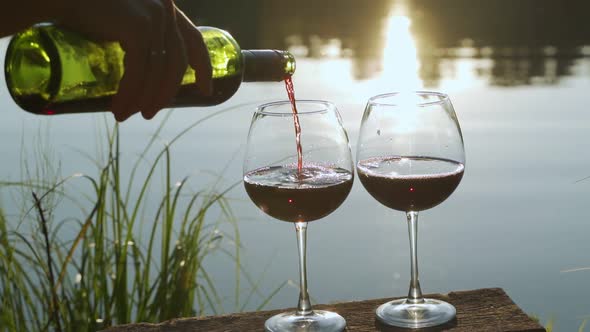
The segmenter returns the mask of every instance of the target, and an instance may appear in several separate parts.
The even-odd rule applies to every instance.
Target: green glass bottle
[[[48,24],[40,24],[17,34],[10,41],[5,60],[5,72],[8,89],[15,102],[24,110],[37,114],[52,115],[57,114],[107,111],[123,73],[123,52],[118,43],[98,43],[88,40],[76,33]],[[203,106],[217,105],[226,101],[235,93],[243,81],[281,81],[295,72],[295,59],[289,52],[274,50],[241,50],[236,41],[225,31],[211,27],[199,27],[208,49],[213,71],[213,94],[209,96],[201,95],[195,85],[195,72],[189,67],[186,71],[178,94],[170,107]]]

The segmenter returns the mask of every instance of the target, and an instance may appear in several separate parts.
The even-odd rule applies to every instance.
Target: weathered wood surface
[[[490,331],[531,332],[540,332],[546,330],[529,317],[514,303],[502,289],[496,288],[452,292],[447,295],[435,294],[426,296],[444,300],[454,305],[457,310],[457,318],[453,322],[436,328],[423,329],[419,331],[449,331],[460,332],[471,331],[486,332]],[[205,332],[256,331],[262,331],[266,318],[286,310],[273,310],[250,313],[244,313],[198,318],[186,318],[176,319],[158,324],[135,324],[118,326],[109,329],[104,332],[188,332],[201,331]],[[347,331],[410,331],[406,329],[400,329],[381,326],[376,322],[374,312],[379,305],[392,299],[375,299],[363,301],[339,303],[328,305],[318,305],[313,308],[336,311],[347,320]]]

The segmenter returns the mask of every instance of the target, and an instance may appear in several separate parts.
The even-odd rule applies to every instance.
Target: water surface
[[[364,54],[345,36],[337,37],[329,27],[310,36],[293,31],[276,36],[299,57],[294,81],[298,98],[331,100],[339,107],[354,152],[366,99],[375,94],[405,89],[431,89],[449,93],[463,130],[467,159],[463,181],[447,202],[420,214],[419,250],[421,282],[425,293],[501,286],[527,313],[541,317],[543,323],[553,317],[558,331],[574,331],[590,313],[590,263],[590,212],[588,208],[590,180],[578,181],[590,175],[590,42],[576,40],[573,46],[556,46],[544,41],[505,43],[495,47],[472,38],[462,39],[447,47],[431,47],[416,25],[420,21],[403,0],[389,5],[370,36],[376,50]],[[309,287],[314,301],[323,303],[405,295],[409,278],[408,238],[404,216],[375,202],[357,180],[348,199],[336,212],[309,226]],[[212,184],[223,168],[223,184],[228,185],[242,178],[242,161],[248,125],[256,104],[287,97],[282,84],[271,84],[245,84],[231,101],[214,108],[175,110],[161,135],[163,142],[200,118],[230,107],[237,109],[216,116],[190,132],[173,146],[174,176],[179,180],[188,174],[195,189]],[[105,115],[35,116],[22,111],[11,102],[3,81],[0,85],[0,150],[3,156],[0,165],[0,179],[13,180],[21,178],[23,147],[45,142],[54,149],[64,174],[96,172],[91,160],[82,154],[98,150],[97,133]],[[240,229],[242,262],[253,277],[260,281],[260,291],[266,295],[287,279],[298,280],[294,227],[264,215],[248,199],[242,185],[230,192]],[[121,125],[124,167],[129,167],[164,116],[162,112],[151,122],[136,116]],[[226,311],[233,311],[234,262],[220,253],[208,258],[207,265],[224,297]],[[276,295],[267,308],[296,306],[297,288],[289,285]],[[13,197],[3,192],[4,205],[18,205]],[[39,134],[39,128],[48,128],[49,135]],[[260,303],[254,300],[247,309],[254,309]],[[113,125],[113,118],[107,114],[106,121]]]

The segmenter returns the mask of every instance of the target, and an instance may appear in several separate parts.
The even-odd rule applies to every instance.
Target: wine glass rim
[[[259,105],[256,109],[256,114],[262,114],[270,116],[292,116],[293,113],[291,108],[288,109],[288,111],[281,112],[265,110],[271,107],[287,105],[291,106],[291,101],[287,100],[279,100],[275,101],[266,103]],[[329,110],[334,108],[336,106],[332,102],[323,100],[303,99],[296,99],[296,105],[303,104],[313,104],[322,105],[326,107],[315,110],[298,110],[298,115],[325,113]]]
[[[436,96],[440,98],[439,100],[418,103],[415,105],[419,107],[430,106],[440,104],[448,102],[449,98],[447,94],[441,92],[433,91],[421,90],[416,91],[406,92],[399,91],[387,93],[376,95],[370,98],[368,102],[373,105],[390,106],[396,106],[399,104],[387,102],[379,102],[380,98],[381,99],[397,96],[397,95],[410,93],[416,95],[427,95]]]

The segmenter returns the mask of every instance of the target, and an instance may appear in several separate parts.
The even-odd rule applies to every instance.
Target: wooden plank
[[[446,295],[436,294],[426,295],[430,297],[444,300],[456,306],[457,312],[457,318],[452,322],[443,326],[425,329],[419,331],[443,331],[464,332],[468,331],[489,332],[496,331],[509,332],[540,332],[546,330],[529,317],[516,305],[501,288],[489,288],[476,290],[452,292]],[[158,324],[134,324],[112,327],[104,332],[186,332],[190,331],[225,332],[261,331],[267,318],[286,309],[246,313],[242,313],[200,318],[186,318],[176,319]],[[391,328],[379,325],[375,319],[374,311],[380,305],[392,299],[374,299],[363,301],[348,302],[326,305],[318,305],[313,308],[336,311],[347,320],[347,331],[410,331],[406,329]]]

